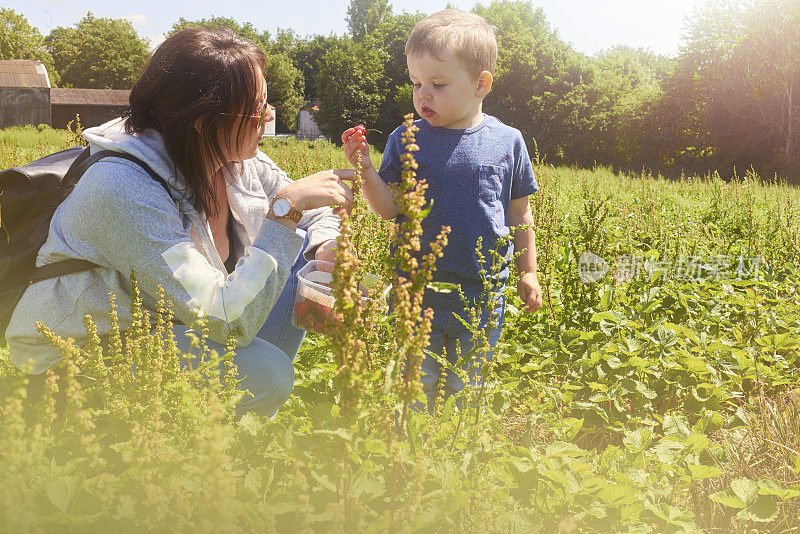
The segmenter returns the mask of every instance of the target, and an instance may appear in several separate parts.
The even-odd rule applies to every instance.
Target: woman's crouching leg
[[[271,343],[256,337],[248,346],[237,348],[234,361],[237,367],[237,377],[240,381],[239,387],[246,391],[237,408],[237,416],[252,411],[258,415],[272,417],[288,399],[293,388],[294,376],[292,361],[285,353]],[[190,329],[183,325],[174,325],[175,337],[178,347],[184,353],[197,353],[197,349],[190,348],[190,339],[185,335]],[[226,348],[215,342],[208,340],[206,343],[209,349],[214,350],[223,355]],[[181,365],[189,365],[189,361],[184,359]]]

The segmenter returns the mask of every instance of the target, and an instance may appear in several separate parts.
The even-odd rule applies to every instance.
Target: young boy
[[[494,28],[478,15],[450,9],[429,16],[414,27],[405,48],[415,110],[423,118],[414,123],[420,128],[415,137],[420,150],[414,154],[418,165],[417,176],[428,181],[427,200],[433,202],[432,210],[423,222],[423,255],[443,225],[450,226],[449,243],[437,265],[433,280],[458,284],[470,302],[486,308],[486,302],[477,301],[483,289],[478,259],[475,252],[478,237],[482,237],[486,273],[491,269],[491,250],[495,249],[499,238],[509,233],[509,226],[533,224],[528,195],[538,190],[524,140],[519,131],[482,112],[482,101],[491,90],[497,53]],[[360,155],[363,169],[363,191],[372,210],[386,219],[397,217],[399,212],[388,184],[400,181],[403,126],[390,134],[379,171],[372,165],[363,127],[350,128],[342,134],[345,152],[352,165]],[[454,314],[464,315],[464,305],[457,292],[443,293],[426,291],[422,307],[432,307],[434,315],[428,350],[441,355],[446,348],[448,362],[457,362],[457,342],[465,355],[474,346],[472,336]],[[527,312],[536,312],[541,306],[541,289],[538,281],[534,229],[518,230],[513,237],[513,249],[524,251],[516,262],[520,277],[517,289]],[[492,347],[498,341],[504,314],[503,292],[509,273],[507,265],[492,281],[497,293],[495,302],[499,321],[489,336]],[[424,389],[431,409],[441,365],[429,355],[422,364]],[[449,371],[446,378],[446,396],[463,389],[464,383]],[[466,368],[480,384],[480,366],[470,362]],[[497,251],[508,259],[514,250],[506,245]],[[493,310],[484,308],[481,320],[486,324]]]

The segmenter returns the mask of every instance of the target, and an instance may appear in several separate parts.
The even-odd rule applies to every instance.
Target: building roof
[[[50,86],[49,78],[45,67],[41,62],[33,60],[21,60],[12,59],[8,60],[0,60],[0,87],[49,88]]]
[[[129,107],[129,102],[130,90],[97,89],[65,88],[52,88],[50,92],[51,105],[89,105]]]

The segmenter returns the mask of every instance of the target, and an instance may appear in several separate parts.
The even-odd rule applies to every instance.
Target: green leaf
[[[600,300],[600,305],[602,310],[607,310],[611,307],[611,302],[614,291],[613,286],[604,291],[602,296]]]
[[[530,471],[535,467],[531,459],[526,457],[520,457],[511,459],[511,464],[521,473],[526,473]]]
[[[558,470],[550,469],[540,469],[540,474],[550,480],[557,483],[567,491],[571,491],[576,488],[575,481],[568,478],[567,473]]]
[[[456,402],[456,397],[452,394],[445,402],[442,414],[441,421],[445,421],[449,420],[452,415],[455,408]]]
[[[584,422],[584,418],[579,418],[569,417],[564,419],[565,430],[565,434],[568,440],[574,438],[583,426]]]
[[[573,443],[562,442],[554,442],[548,445],[545,450],[545,455],[551,458],[567,456],[565,457],[579,457],[584,456],[588,453]]]
[[[383,493],[383,484],[381,479],[366,471],[362,471],[357,473],[351,482],[350,489],[351,494],[357,498],[367,497],[369,499],[373,498]]]
[[[713,501],[728,507],[742,509],[746,506],[745,502],[730,490],[726,490],[717,492],[710,495],[709,498]]]
[[[744,478],[738,478],[731,481],[730,487],[732,492],[744,502],[748,506],[754,503],[759,493],[759,486],[758,481]]]
[[[724,473],[724,471],[718,467],[699,464],[689,464],[688,467],[692,480],[694,481],[717,477]]]
[[[426,285],[426,289],[429,289],[435,292],[444,294],[451,293],[456,290],[458,286],[456,284],[444,282],[430,282]]]
[[[592,316],[591,321],[599,323],[604,320],[618,325],[622,322],[622,318],[617,312],[611,311],[604,311],[602,312],[596,313]]]
[[[336,485],[325,475],[318,473],[315,471],[311,471],[311,476],[318,482],[321,487],[326,489],[332,492],[337,493],[338,489]]]
[[[646,398],[650,400],[655,399],[657,395],[655,391],[649,388],[643,383],[639,381],[636,381],[636,387],[639,392]]]
[[[257,494],[261,492],[265,479],[265,467],[257,467],[250,470],[245,477],[243,483],[245,487],[249,489],[255,494]]]
[[[622,484],[608,484],[599,491],[597,495],[600,499],[608,505],[614,505],[616,506],[622,503],[629,503],[637,501],[639,498],[636,494],[635,490],[630,486]]]
[[[313,435],[326,435],[338,438],[344,441],[349,442],[353,440],[353,434],[345,429],[340,428],[335,430],[317,430],[313,431]]]
[[[382,440],[366,438],[357,440],[357,446],[366,453],[381,456],[388,457],[389,453],[386,443]]]
[[[663,440],[653,447],[653,451],[660,462],[669,464],[673,462],[684,448],[684,443],[668,440]]]
[[[46,494],[51,503],[59,510],[66,514],[70,503],[82,485],[82,480],[74,476],[60,476],[47,484]]]
[[[639,453],[648,448],[652,440],[652,430],[647,427],[642,427],[626,434],[623,440],[623,442],[628,450],[633,453]]]
[[[759,496],[753,504],[742,510],[736,515],[739,517],[746,520],[766,523],[774,520],[777,516],[777,505],[774,499],[768,496]]]
[[[688,422],[684,416],[679,414],[665,414],[662,425],[663,429],[665,435],[672,435],[689,436],[691,432]]]
[[[652,312],[660,303],[660,301],[656,300],[657,301],[652,301],[648,303],[640,309],[640,313],[643,314],[647,314]]]
[[[795,498],[800,496],[800,490],[797,486],[790,488],[784,488],[781,483],[773,479],[763,479],[759,481],[759,495],[771,495],[776,496],[783,500]]]
[[[800,339],[787,332],[779,334],[774,334],[757,338],[754,342],[763,347],[768,347],[774,351],[781,350],[791,350],[800,347]]]
[[[265,427],[265,424],[261,421],[260,417],[251,412],[247,412],[238,422],[238,426],[248,434],[253,437],[257,437]]]

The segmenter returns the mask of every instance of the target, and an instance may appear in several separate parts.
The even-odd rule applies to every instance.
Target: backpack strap
[[[28,284],[32,284],[39,281],[88,270],[98,267],[98,265],[87,260],[75,259],[70,259],[47,264],[36,268]]]
[[[75,184],[91,165],[106,157],[114,157],[128,160],[139,166],[154,180],[162,186],[173,201],[175,200],[170,189],[164,180],[149,167],[146,163],[131,155],[124,153],[107,150],[103,150],[86,157],[82,153],[64,177],[64,182]],[[71,259],[51,263],[35,268],[29,280],[29,284],[56,277],[85,271],[100,267],[99,265],[87,260],[77,259]],[[89,154],[88,146],[84,153]]]
[[[173,201],[176,200],[166,182],[143,161],[130,154],[108,150],[103,150],[93,154],[68,171],[68,175],[75,177],[75,181],[84,174],[91,165],[104,158],[108,157],[112,157],[124,159],[130,161],[143,169],[152,179],[156,181],[162,186]]]

